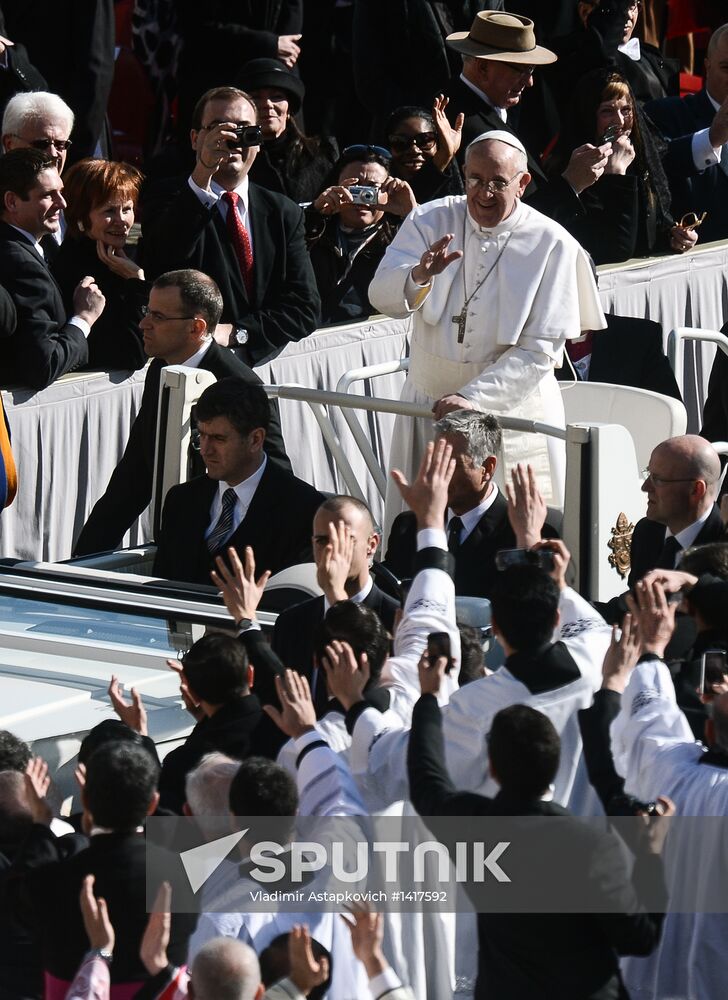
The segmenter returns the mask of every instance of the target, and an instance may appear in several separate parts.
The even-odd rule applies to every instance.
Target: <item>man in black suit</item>
[[[494,477],[502,441],[500,425],[494,415],[473,411],[454,411],[435,424],[436,435],[452,445],[456,468],[448,489],[448,507],[446,523],[449,548],[455,559],[455,589],[458,596],[488,597],[498,574],[495,564],[495,554],[503,548],[531,548],[541,537],[541,528],[532,536],[517,537],[509,520],[507,501],[496,485]],[[412,513],[406,511],[396,517],[390,532],[383,565],[402,580],[413,577],[416,550],[416,521]],[[554,533],[549,527],[542,537],[548,537]]]
[[[3,384],[45,388],[61,375],[88,362],[87,337],[93,324],[103,311],[106,300],[91,277],[82,278],[74,293],[74,316],[67,318],[60,290],[49,271],[40,242],[43,236],[57,231],[61,212],[66,205],[62,195],[63,185],[52,158],[38,149],[15,149],[0,158],[0,272],[4,286],[13,299],[17,314],[17,330],[5,342],[3,354]]]
[[[0,10],[0,118],[7,103],[16,93],[34,90],[38,91],[47,89],[47,83],[41,74],[30,61],[25,46],[15,43],[7,37],[7,31],[2,10]]]
[[[692,546],[722,540],[724,527],[715,501],[720,473],[719,457],[711,445],[698,435],[684,435],[663,441],[652,453],[642,489],[648,496],[646,516],[636,524],[631,542],[631,568],[628,582],[631,589],[650,569],[674,569],[682,550]]]
[[[87,875],[95,876],[94,891],[106,900],[109,917],[117,934],[111,970],[112,987],[146,981],[150,978],[138,954],[147,922],[146,889],[147,847],[141,825],[156,810],[159,799],[157,790],[158,766],[144,747],[125,742],[104,744],[89,758],[82,798],[84,808],[83,827],[90,835],[71,834],[58,838],[48,828],[52,812],[36,792],[29,797],[35,820],[9,873],[6,898],[15,914],[39,939],[42,966],[47,975],[45,992],[56,990],[60,996],[69,988],[89,944],[78,902],[82,882]],[[173,963],[184,963],[189,938],[197,917],[180,914],[172,916]]]
[[[149,195],[144,211],[145,271],[152,276],[177,268],[192,267],[215,276],[223,297],[223,323],[216,338],[234,349],[249,366],[271,357],[289,342],[299,340],[311,333],[319,321],[320,301],[304,238],[304,212],[288,198],[248,182],[248,173],[259,147],[244,144],[235,129],[248,129],[256,123],[257,111],[243,92],[231,87],[220,87],[206,93],[195,108],[191,138],[198,162],[189,178],[157,198]]]
[[[258,568],[275,573],[294,564],[311,561],[310,528],[314,513],[325,498],[313,487],[274,465],[265,455],[263,447],[269,422],[269,404],[264,390],[239,378],[226,378],[204,390],[196,406],[202,456],[208,474],[171,488],[165,500],[153,574],[170,579],[208,584],[215,557],[233,546],[243,558],[246,546],[251,546]]]
[[[705,87],[698,93],[652,101],[645,106],[645,111],[670,142],[664,164],[670,184],[675,219],[688,212],[709,213],[699,231],[701,243],[727,238],[728,234],[728,23],[714,31],[710,39],[705,60]]]
[[[527,136],[513,122],[524,91],[533,86],[534,68],[556,61],[556,56],[547,49],[536,45],[532,21],[518,15],[496,12],[477,13],[469,32],[457,32],[447,38],[448,45],[463,55],[463,73],[451,80],[445,92],[449,99],[448,113],[453,123],[458,113],[465,114],[459,157],[462,164],[468,145],[480,135],[491,130],[504,130],[518,136],[526,145],[531,182],[524,198],[531,206],[556,220],[582,211],[578,195],[600,177],[607,162],[608,147],[583,146],[575,150],[562,177],[549,181],[540,165],[540,150],[528,148]]]
[[[556,370],[557,378],[564,381],[571,380],[575,372],[578,380],[636,387],[660,393],[683,401],[670,364],[664,352],[662,328],[658,323],[649,320],[606,314],[607,330],[588,331],[577,341],[567,341],[566,350],[571,362]]]
[[[489,769],[501,788],[494,798],[456,789],[446,769],[441,710],[437,698],[447,662],[442,657],[433,664],[420,660],[421,697],[414,707],[407,757],[411,800],[416,810],[439,839],[452,839],[452,831],[432,817],[530,816],[522,831],[534,837],[540,833],[539,850],[527,856],[518,841],[510,846],[513,886],[537,885],[543,897],[551,893],[556,908],[561,900],[556,864],[548,860],[561,858],[560,873],[564,865],[564,836],[572,831],[569,881],[588,889],[590,902],[598,901],[595,913],[478,913],[479,950],[475,1000],[496,996],[524,1000],[537,997],[577,996],[582,1000],[597,1000],[601,997],[626,997],[619,968],[620,954],[649,955],[658,943],[664,914],[647,912],[642,902],[647,885],[657,889],[663,906],[668,902],[659,855],[667,830],[652,828],[651,835],[640,843],[631,879],[628,874],[617,836],[596,832],[581,824],[567,825],[568,810],[544,799],[559,767],[560,738],[549,718],[527,705],[515,704],[496,713],[488,737]],[[562,817],[553,833],[538,817]],[[660,800],[666,815],[676,810],[668,799]],[[475,836],[488,836],[483,823]]]
[[[370,512],[364,503],[353,497],[337,496],[326,500],[316,512],[313,522],[313,553],[318,572],[316,576],[324,594],[295,605],[283,611],[276,620],[272,642],[273,649],[286,667],[293,668],[311,679],[317,632],[329,608],[340,600],[349,600],[369,608],[377,614],[388,631],[393,632],[395,612],[399,606],[398,602],[378,588],[370,574],[371,562],[381,540]],[[348,544],[352,547],[347,578],[340,593],[332,576],[330,565],[334,546]]]
[[[147,372],[141,406],[131,429],[127,446],[104,494],[94,506],[75,545],[74,555],[79,556],[118,548],[125,533],[148,506],[152,495],[158,405],[161,371],[167,365],[183,365],[211,372],[218,379],[235,375],[252,384],[261,385],[261,379],[228,349],[221,347],[211,339],[222,311],[222,298],[215,282],[206,275],[194,270],[182,270],[162,275],[151,288],[148,310],[141,323],[146,354],[154,359]],[[266,454],[284,471],[291,472],[282,437],[277,405],[270,402],[270,422],[265,444]],[[197,475],[205,470],[194,451]]]
[[[728,440],[728,357],[719,349],[715,357],[709,381],[708,392],[703,411],[703,425],[701,429],[701,436],[712,442]],[[728,335],[728,323],[722,329],[723,334]]]
[[[197,724],[183,744],[170,752],[164,759],[159,781],[160,806],[181,814],[186,800],[185,779],[207,753],[218,752],[238,760],[251,756],[266,756],[274,759],[283,741],[282,734],[263,711],[258,696],[252,692],[253,672],[243,645],[231,636],[210,634],[197,641],[185,655],[181,673],[185,698],[193,705]]]

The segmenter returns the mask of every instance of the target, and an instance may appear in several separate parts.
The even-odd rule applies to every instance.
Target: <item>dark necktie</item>
[[[450,521],[448,527],[448,549],[453,556],[456,556],[460,547],[460,537],[463,526],[463,523],[459,516],[454,516]]]
[[[216,525],[206,541],[207,546],[210,553],[215,553],[223,544],[232,533],[233,527],[233,514],[237,500],[237,494],[233,488],[229,487],[223,495],[221,513]]]
[[[222,198],[227,205],[226,224],[228,233],[236,256],[248,297],[250,299],[253,286],[253,255],[249,235],[243,223],[237,210],[239,195],[235,192],[228,191],[223,193]]]
[[[665,541],[656,566],[655,568],[673,570],[676,558],[682,547],[673,534],[665,540]]]

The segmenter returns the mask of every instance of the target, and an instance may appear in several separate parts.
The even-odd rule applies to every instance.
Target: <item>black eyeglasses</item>
[[[415,135],[395,134],[388,137],[391,147],[394,152],[404,152],[413,144],[420,150],[424,150],[430,148],[436,144],[436,132],[424,132]]]
[[[386,159],[391,160],[392,156],[391,152],[383,147],[377,145],[363,144],[357,144],[346,147],[341,154],[342,157],[357,156],[376,155]]]
[[[35,140],[27,140],[16,134],[12,134],[16,137],[27,143],[28,146],[43,151],[47,150],[52,146],[59,151],[65,151],[73,144],[70,139],[64,140],[47,138],[43,138]]]
[[[150,309],[147,305],[141,306],[141,312],[143,317],[149,317],[153,322],[158,323],[181,320],[191,320],[196,318],[196,316],[168,316],[158,311]]]

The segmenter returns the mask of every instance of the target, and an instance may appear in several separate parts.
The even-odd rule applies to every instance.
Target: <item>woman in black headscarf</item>
[[[260,59],[251,60],[244,67],[236,84],[251,96],[257,109],[258,121],[263,133],[263,143],[250,171],[251,181],[283,194],[300,203],[310,202],[320,191],[322,182],[338,158],[338,149],[335,139],[328,137],[315,138],[304,136],[294,118],[300,109],[305,90],[303,83],[277,59]]]

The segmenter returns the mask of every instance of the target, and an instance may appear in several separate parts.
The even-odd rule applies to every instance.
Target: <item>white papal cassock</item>
[[[413,314],[410,366],[401,399],[429,406],[445,394],[456,393],[471,401],[477,409],[564,426],[564,411],[553,368],[561,363],[565,340],[578,338],[584,330],[604,329],[606,325],[588,257],[575,239],[554,221],[518,201],[511,215],[495,227],[481,228],[466,210],[466,197],[448,197],[419,206],[408,216],[386,253],[369,288],[369,299],[380,312],[397,318]],[[551,503],[561,503],[565,460],[563,444],[552,438],[548,443],[539,435],[509,433],[503,436],[506,470],[519,461],[529,461],[535,467],[542,491]],[[390,455],[390,465],[414,475],[433,429],[429,421],[397,417]],[[447,252],[464,251],[464,256],[433,279],[429,288],[419,289],[409,275],[431,244],[449,232],[455,234]],[[458,338],[458,324],[452,320],[462,311],[467,293],[470,299],[462,343]],[[401,507],[393,489],[387,499],[387,524]]]

